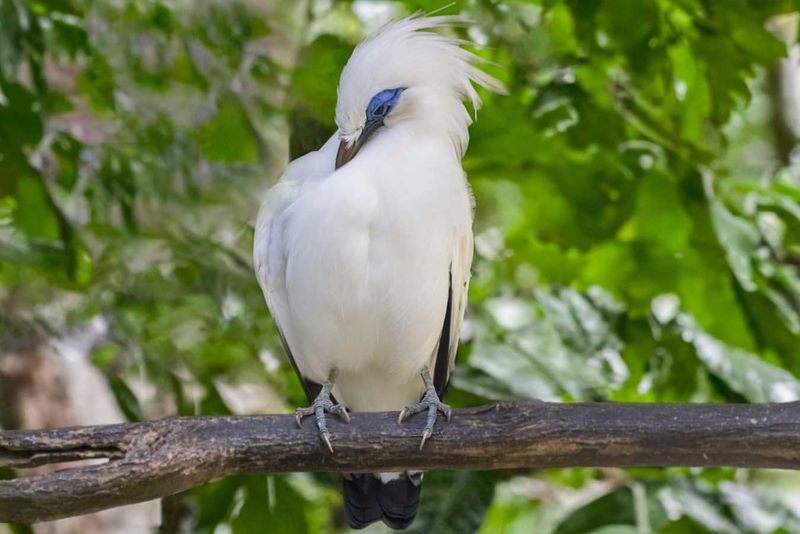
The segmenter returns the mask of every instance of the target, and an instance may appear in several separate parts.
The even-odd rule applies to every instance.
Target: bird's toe
[[[441,402],[437,395],[426,394],[420,402],[406,406],[400,413],[398,419],[398,423],[402,423],[406,419],[418,413],[427,412],[427,417],[420,445],[421,451],[427,440],[432,436],[438,412],[441,412],[449,422],[452,412],[452,410],[450,406]]]
[[[305,408],[301,407],[296,409],[295,414],[295,419],[299,427],[302,427],[302,422],[305,417],[315,414],[315,410],[313,406]]]
[[[313,415],[318,429],[320,438],[332,453],[333,449],[331,442],[330,434],[327,428],[327,414],[336,415],[348,423],[350,422],[350,417],[346,407],[340,404],[334,404],[330,399],[324,398],[317,398],[310,407],[301,408],[297,408],[295,414],[295,419],[299,427],[302,426],[302,422],[304,418]]]
[[[343,419],[346,423],[350,423],[351,420],[348,411],[345,406],[341,404],[338,404],[331,407],[329,413],[333,414]]]

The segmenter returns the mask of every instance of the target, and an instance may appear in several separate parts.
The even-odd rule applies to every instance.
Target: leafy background
[[[463,0],[444,11],[468,13],[475,23],[457,32],[476,42],[510,89],[510,97],[486,95],[464,163],[477,198],[476,253],[468,319],[449,401],[457,407],[504,399],[724,402],[788,401],[800,398],[800,169],[797,149],[797,59],[780,62],[795,48],[798,2],[785,0]],[[440,1],[369,1],[0,0],[0,353],[0,361],[49,345],[60,356],[86,357],[127,420],[173,415],[286,412],[306,401],[286,362],[251,270],[252,225],[259,199],[290,158],[317,147],[331,132],[338,74],[356,42],[389,17],[442,8]],[[723,469],[565,469],[510,473],[434,472],[426,477],[422,509],[412,531],[594,534],[800,532],[800,477],[790,472]],[[293,474],[236,476],[163,500],[164,531],[223,533],[344,531],[335,476]],[[7,394],[0,420],[7,429],[15,426]],[[95,334],[77,350],[75,339],[87,331]]]

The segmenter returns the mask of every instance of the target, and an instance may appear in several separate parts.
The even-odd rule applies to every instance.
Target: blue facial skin
[[[363,144],[383,125],[386,118],[396,104],[405,88],[397,88],[380,91],[372,98],[367,107],[365,124],[360,135],[354,144],[351,146],[344,140],[341,139],[335,162],[335,168],[338,169],[353,159],[356,155]]]
[[[384,124],[384,120],[388,115],[396,104],[405,88],[382,90],[373,97],[367,107],[366,114],[366,122],[361,134],[357,142],[358,147],[362,146],[373,133]]]

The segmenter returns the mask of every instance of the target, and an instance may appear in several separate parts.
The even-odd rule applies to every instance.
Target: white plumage
[[[340,371],[332,394],[349,408],[360,411],[395,410],[418,400],[425,389],[418,373],[425,364],[432,367],[444,317],[451,271],[454,291],[454,319],[450,346],[454,356],[460,322],[463,316],[472,255],[471,198],[460,161],[468,140],[470,117],[462,102],[467,97],[477,109],[481,103],[471,81],[499,91],[499,82],[475,67],[477,57],[459,47],[459,41],[423,30],[458,22],[452,17],[410,18],[388,25],[357,47],[341,76],[336,116],[339,131],[320,149],[292,162],[258,216],[254,254],[257,275],[273,316],[290,347],[301,375],[322,384],[334,366]],[[377,92],[394,87],[407,87],[383,127],[366,143],[353,160],[335,171],[334,163],[340,138],[353,142],[364,126],[366,105]]]
[[[460,47],[461,41],[424,30],[462,22],[455,17],[411,17],[384,27],[357,47],[341,75],[336,112],[337,132],[319,149],[292,162],[262,207],[256,227],[254,255],[257,276],[270,310],[302,377],[322,385],[337,370],[332,392],[337,401],[356,411],[398,410],[419,400],[426,390],[419,373],[427,366],[433,373],[438,345],[446,342],[452,366],[465,307],[473,248],[471,196],[460,161],[468,142],[469,115],[462,101],[469,100],[476,110],[481,104],[473,83],[501,92],[499,82],[476,67],[480,59]],[[374,131],[370,130],[368,108],[380,92],[395,89],[400,93]],[[441,339],[451,283],[453,290],[450,328]],[[336,169],[337,151],[346,154],[345,163]]]

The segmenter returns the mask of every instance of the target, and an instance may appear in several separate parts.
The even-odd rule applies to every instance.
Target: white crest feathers
[[[366,107],[373,96],[382,90],[402,87],[409,88],[426,88],[453,99],[460,103],[468,99],[476,110],[481,107],[481,101],[473,83],[497,93],[506,93],[503,84],[478,67],[488,61],[461,47],[470,42],[425,30],[464,25],[469,21],[459,16],[428,16],[414,15],[401,20],[388,23],[357,46],[342,72],[338,89],[338,100],[336,110],[336,121],[344,137],[352,136],[363,122]],[[468,116],[464,130],[470,122]]]

